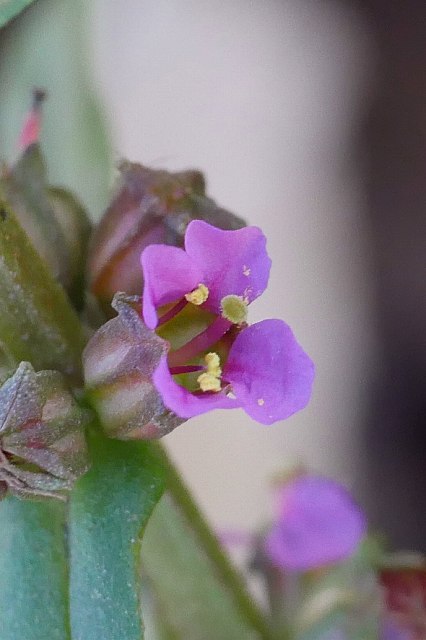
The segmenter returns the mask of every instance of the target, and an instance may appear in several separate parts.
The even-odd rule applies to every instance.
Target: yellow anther
[[[207,299],[209,295],[209,291],[208,287],[201,283],[200,283],[197,288],[190,292],[185,295],[185,299],[189,302],[193,304],[198,306],[203,304]]]
[[[205,392],[208,391],[212,391],[216,392],[221,390],[221,383],[220,379],[215,376],[207,372],[202,374],[197,378],[197,382],[199,383],[201,390]]]
[[[216,353],[212,352],[206,354],[204,358],[207,366],[207,372],[212,375],[218,378],[221,376],[222,371],[220,365],[220,356]]]
[[[247,308],[248,304],[246,299],[240,296],[234,295],[229,295],[222,298],[221,302],[221,306],[222,316],[226,319],[237,325],[241,324],[247,320]]]
[[[220,377],[222,373],[220,365],[220,359],[219,354],[212,352],[206,354],[204,358],[206,363],[206,372],[203,373],[196,379],[202,391],[212,391],[216,392],[221,390],[221,384]]]
[[[263,398],[259,398],[257,401],[257,402],[259,406],[263,406],[265,402]]]

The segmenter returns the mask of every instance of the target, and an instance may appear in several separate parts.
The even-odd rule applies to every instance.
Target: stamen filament
[[[188,303],[186,299],[182,298],[177,304],[172,307],[162,316],[158,319],[157,327],[161,326],[173,318],[179,313],[183,310]]]
[[[174,367],[183,364],[187,362],[208,349],[218,341],[229,330],[233,323],[223,318],[218,318],[202,332],[187,343],[178,349],[169,353],[168,362],[170,367]]]
[[[192,365],[184,365],[182,366],[177,366],[170,368],[170,371],[171,375],[176,375],[188,373],[198,372],[204,370],[204,366]]]

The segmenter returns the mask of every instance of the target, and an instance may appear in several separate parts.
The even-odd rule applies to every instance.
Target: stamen
[[[220,377],[222,373],[220,365],[220,359],[218,353],[211,352],[206,354],[204,358],[207,366],[207,371],[199,376],[197,380],[202,391],[212,391],[216,392],[221,390],[221,384]]]
[[[220,358],[218,354],[214,352],[211,352],[206,354],[204,358],[207,366],[207,372],[214,376],[219,378],[221,376],[222,372],[220,365]]]
[[[173,318],[184,309],[187,304],[187,300],[182,299],[162,316],[158,319],[157,327],[161,326]]]
[[[221,388],[221,383],[220,379],[209,373],[202,373],[197,379],[198,384],[199,383],[200,387],[203,392],[210,391],[218,392]]]
[[[200,283],[196,289],[189,293],[185,294],[185,299],[189,302],[197,306],[202,305],[207,299],[209,295],[209,290],[207,286],[201,283]]]
[[[224,318],[218,318],[202,332],[196,336],[186,344],[174,351],[169,352],[168,361],[170,368],[184,363],[190,361],[201,353],[204,352],[217,342],[231,327],[232,323]]]
[[[178,366],[171,368],[170,367],[170,371],[171,375],[177,375],[196,372],[201,371],[205,368],[204,367],[197,365],[185,365],[181,366]]]
[[[248,305],[247,300],[240,296],[234,295],[229,295],[222,298],[221,302],[221,306],[222,316],[234,324],[240,325],[247,320],[247,309]]]
[[[257,401],[257,403],[259,406],[263,406],[265,402],[263,398],[259,398]]]

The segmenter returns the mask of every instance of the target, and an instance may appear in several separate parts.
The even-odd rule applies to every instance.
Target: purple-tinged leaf
[[[44,371],[36,373],[29,363],[22,362],[13,376],[6,381],[0,389],[0,480],[6,484],[11,494],[21,497],[40,496],[63,497],[61,491],[71,489],[76,480],[88,470],[88,460],[84,429],[88,416],[77,404],[64,384],[61,374],[54,371]]]

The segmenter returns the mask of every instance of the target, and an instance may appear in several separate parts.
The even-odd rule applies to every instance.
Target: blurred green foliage
[[[16,142],[26,113],[30,105],[32,88],[36,86],[45,88],[49,96],[44,108],[45,115],[41,141],[47,162],[49,182],[66,187],[77,193],[92,217],[97,218],[106,206],[111,169],[110,155],[105,122],[94,92],[94,85],[91,77],[86,33],[90,20],[91,3],[80,0],[38,0],[0,31],[0,81],[1,91],[0,114],[0,158],[9,162],[15,162],[17,153]],[[8,10],[12,9],[12,2],[3,2],[0,6],[0,18]],[[15,6],[27,4],[22,1]]]
[[[5,25],[33,2],[35,0],[0,0],[0,27]]]

